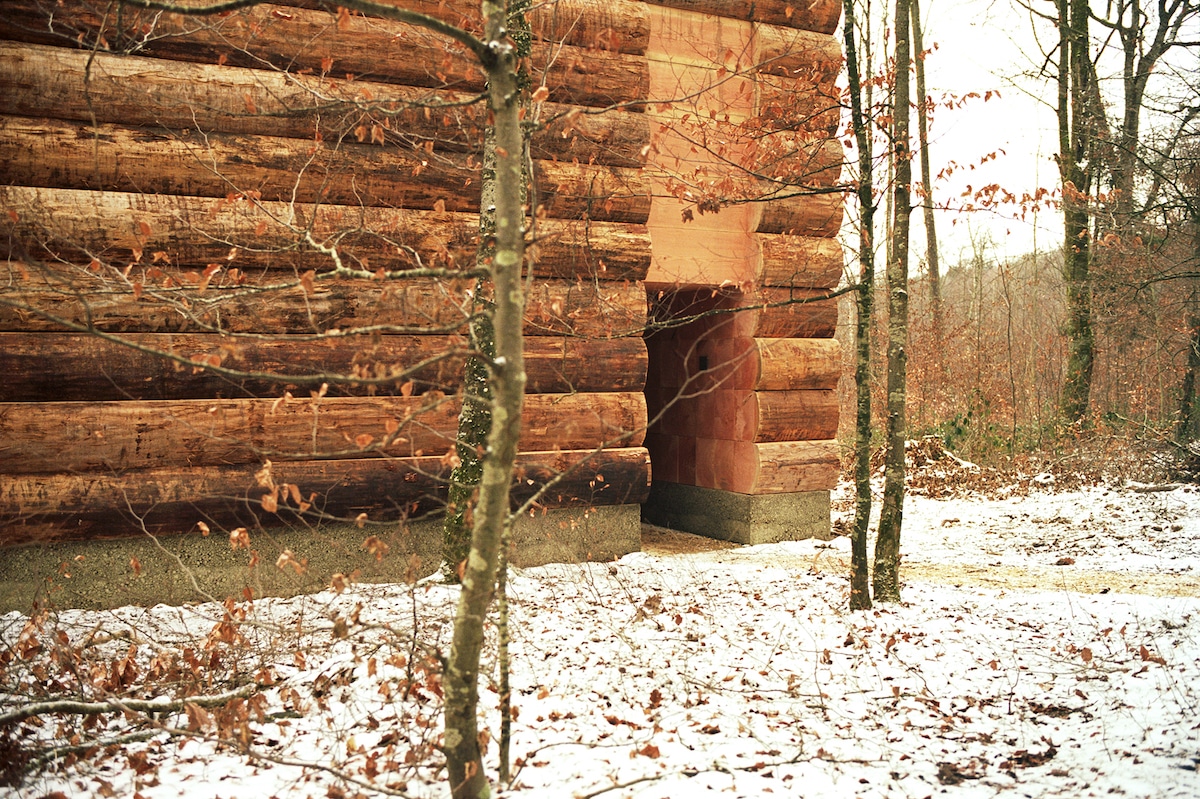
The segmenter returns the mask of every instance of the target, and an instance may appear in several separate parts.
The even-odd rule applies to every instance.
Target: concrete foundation
[[[356,579],[365,582],[390,582],[431,575],[440,565],[441,519],[360,529],[353,525],[329,525],[303,530],[262,530],[251,533],[250,546],[257,555],[257,565],[251,565],[251,551],[231,548],[228,535],[192,535],[58,543],[0,550],[0,612],[29,612],[35,601],[61,608],[105,608],[126,605],[180,604],[242,596],[246,586],[257,596],[287,596],[323,590],[333,574],[359,572]],[[548,563],[610,560],[640,549],[640,505],[625,505],[572,510],[552,510],[518,519],[513,534],[512,564],[525,567]],[[362,545],[372,534],[388,548],[380,560]],[[303,573],[278,561],[284,550],[291,550],[294,561],[306,564]]]
[[[718,539],[749,545],[810,538],[831,538],[830,500],[828,491],[751,495],[669,482],[655,481],[643,510],[643,517],[653,524]]]

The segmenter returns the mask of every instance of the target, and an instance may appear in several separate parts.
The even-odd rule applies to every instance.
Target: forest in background
[[[1115,3],[1019,2],[1003,5],[976,4],[988,30],[1012,41],[997,44],[997,56],[1023,50],[1025,64],[995,63],[995,79],[1041,115],[1015,117],[964,152],[962,141],[942,134],[999,99],[991,88],[957,95],[922,88],[921,68],[934,76],[953,72],[955,64],[940,63],[939,41],[958,33],[956,15],[929,6],[913,28],[914,122],[929,126],[919,141],[913,130],[914,189],[910,274],[908,278],[907,418],[910,438],[935,436],[959,455],[991,465],[1102,471],[1120,463],[1144,476],[1194,464],[1187,446],[1200,432],[1196,398],[1200,168],[1199,87],[1194,68],[1200,43],[1200,6],[1185,2],[1143,3],[1125,0]],[[891,57],[896,9],[868,3],[859,5],[858,38],[863,54],[863,95],[876,138],[875,202],[885,220],[874,250],[878,264],[892,259],[894,165],[890,107],[896,83]],[[1031,174],[1008,172],[1008,184],[990,181],[1007,163],[1025,170],[1032,153],[1006,152],[996,144],[1026,129],[1031,140],[1056,122],[1064,156],[1044,154],[1043,186],[1029,189]],[[876,286],[871,395],[876,419],[885,411],[887,286]],[[855,302],[843,297],[840,331],[847,366],[840,396],[842,441],[853,438],[855,390],[852,384]],[[1064,405],[1073,349],[1084,340],[1090,351],[1082,413]],[[1014,255],[1005,228],[1035,228],[1032,251]],[[1063,249],[1063,213],[1073,212],[1077,245]],[[925,233],[932,225],[936,234],[955,236],[954,245],[931,248]],[[1052,182],[1054,163],[1083,167]],[[1083,273],[1064,259],[1064,252],[1087,259]],[[846,236],[853,264],[858,228]],[[1071,327],[1082,307],[1088,321],[1082,330]],[[851,196],[851,227],[863,223]],[[988,184],[963,186],[963,174]]]

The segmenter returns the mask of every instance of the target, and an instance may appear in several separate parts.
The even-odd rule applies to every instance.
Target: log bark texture
[[[660,363],[655,385],[671,390],[672,395],[685,386],[690,393],[724,389],[778,391],[802,389],[835,389],[841,373],[841,344],[834,339],[789,339],[737,337],[702,341],[693,345],[676,346],[672,341],[670,351],[655,353]],[[650,347],[658,347],[662,344],[651,339]]]
[[[758,234],[762,255],[762,265],[759,274],[759,284],[763,286],[830,289],[838,285],[843,271],[843,255],[840,243],[835,239],[773,234]]]
[[[311,291],[299,278],[256,273],[233,275],[222,269],[201,289],[202,273],[157,264],[121,277],[118,270],[45,263],[32,267],[20,262],[0,262],[0,332],[69,332],[83,328],[111,333],[159,333],[214,332],[270,335],[369,332],[396,334],[464,334],[472,310],[475,281],[434,278],[412,278],[384,283],[373,279],[339,278],[311,281]],[[532,336],[564,335],[579,338],[637,337],[646,325],[645,291],[635,282],[546,280],[535,282],[526,300],[525,334]],[[140,283],[140,293],[135,299],[135,286]]]
[[[588,49],[611,50],[624,53],[641,54],[645,52],[648,30],[644,3],[639,0],[609,0],[602,4],[587,0],[557,0],[551,3],[533,5],[525,14],[535,36],[540,41],[551,44],[565,43]],[[479,4],[473,0],[405,0],[397,5],[440,19],[474,33],[483,31]],[[284,0],[280,5],[318,9],[322,8],[336,10],[336,3],[323,0]]]
[[[819,389],[780,391],[755,391],[735,389],[719,389],[681,397],[659,389],[651,400],[648,396],[648,404],[656,408],[669,408],[655,427],[656,433],[677,436],[695,436],[702,430],[704,437],[757,443],[832,439],[837,433],[837,393],[831,389]]]
[[[677,9],[741,20],[749,20],[829,34],[836,30],[841,11],[840,4],[831,0],[816,0],[810,3],[793,3],[788,0],[647,0],[653,3]]]
[[[440,456],[453,451],[461,406],[460,397],[426,395],[415,397],[300,397],[284,402],[266,399],[86,402],[0,403],[0,473],[8,475],[71,472],[123,473],[140,469],[204,467],[283,461]],[[528,396],[520,447],[526,452],[641,446],[646,424],[645,396],[639,392]]]
[[[95,401],[279,397],[287,390],[305,397],[326,382],[334,395],[386,395],[437,391],[453,395],[461,386],[467,346],[465,337],[425,336],[339,337],[313,340],[305,337],[242,338],[209,334],[122,334],[122,343],[110,342],[94,334],[0,333],[0,372],[7,377],[0,389],[0,402]],[[607,340],[533,337],[527,339],[528,394],[641,391],[647,375],[645,342],[637,338]],[[162,357],[168,353],[186,361],[182,364]]]
[[[478,153],[485,112],[476,95],[455,91],[441,91],[309,74],[303,75],[76,50],[49,46],[0,41],[0,113],[33,117],[49,117],[93,123],[121,123],[171,131],[198,131],[285,137],[332,142],[382,136],[386,142],[409,148],[432,142],[436,151]],[[637,167],[643,162],[641,151],[650,142],[650,122],[644,114],[618,110],[592,115],[568,105],[548,101],[543,107],[543,125],[532,135],[532,152],[535,158]]]
[[[265,200],[466,212],[479,212],[480,165],[472,156],[458,154],[436,154],[350,141],[317,146],[311,141],[272,136],[207,133],[168,134],[109,124],[94,125],[28,117],[0,117],[0,168],[11,185],[213,197],[253,193]],[[539,160],[533,165],[540,211],[552,218],[645,223],[651,199],[639,170],[628,168]]]
[[[204,267],[210,264],[298,271],[331,269],[334,260],[307,241],[336,248],[347,267],[372,271],[432,267],[454,269],[473,269],[478,235],[476,217],[465,213],[272,202],[241,194],[212,198],[0,186],[0,208],[9,213],[0,219],[0,230],[30,244],[31,255],[40,259],[63,259],[86,264],[94,258],[122,266],[162,253],[161,260],[172,265]],[[538,276],[574,279],[643,280],[650,263],[649,237],[644,225],[547,219],[539,221],[531,251]],[[9,249],[0,256],[11,259],[21,257]]]
[[[40,0],[9,0],[0,23],[0,37],[33,43],[130,52],[158,58],[269,70],[358,77],[401,85],[482,93],[485,77],[468,52],[431,31],[391,21],[350,15],[342,18],[335,12],[263,4],[217,17],[186,17],[125,7],[121,15],[110,15],[83,0],[62,0],[53,4],[54,16],[47,16],[48,4]],[[603,108],[647,96],[648,76],[645,59],[631,54],[566,45],[535,48],[530,68],[536,81],[544,81],[556,102]]]
[[[383,463],[373,459],[308,461],[271,464],[269,478],[258,474],[260,466],[165,468],[121,474],[60,474],[12,476],[0,483],[0,547],[55,541],[122,537],[143,526],[151,534],[195,533],[201,520],[215,531],[301,521],[308,525],[330,517],[352,520],[364,512],[372,522],[416,518],[443,510],[448,461],[436,457],[391,459]],[[538,505],[547,508],[642,503],[649,492],[650,468],[648,452],[641,447],[594,451],[531,452],[520,455],[511,493],[515,504],[523,502],[555,480]],[[275,495],[279,510],[269,512],[262,503],[264,495]],[[301,512],[299,502],[308,503]]]

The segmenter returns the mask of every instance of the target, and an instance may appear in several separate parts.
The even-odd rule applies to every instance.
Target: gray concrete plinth
[[[828,490],[778,494],[751,495],[668,482],[655,481],[643,510],[643,517],[653,524],[704,536],[749,545],[810,538],[831,538],[830,498]]]
[[[251,567],[249,550],[232,550],[227,534],[167,536],[57,543],[0,550],[0,612],[29,612],[35,601],[61,608],[107,608],[125,605],[181,604],[230,597],[241,598],[245,587],[253,588],[254,596],[289,596],[323,590],[333,574],[359,572],[357,579],[363,582],[392,582],[432,574],[440,565],[441,518],[405,524],[373,525],[361,529],[351,524],[325,524],[315,529],[250,531],[250,546],[257,554],[258,565]],[[514,550],[511,561],[519,567],[546,563],[613,559],[640,549],[640,505],[627,505],[581,509],[558,509],[519,518],[513,532]],[[363,547],[364,540],[373,535],[388,547],[381,560]],[[284,550],[291,550],[293,560],[307,564],[302,575],[285,563],[282,568],[276,565]],[[134,559],[140,570],[135,575]]]

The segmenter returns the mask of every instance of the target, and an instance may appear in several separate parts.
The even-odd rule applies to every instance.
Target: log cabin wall
[[[89,0],[9,0],[0,19],[0,196],[6,237],[0,298],[0,546],[288,524],[306,529],[326,517],[391,521],[437,513],[450,464],[474,279],[444,274],[473,267],[479,199],[480,76],[463,53],[420,29],[350,14],[316,0],[282,0],[214,18],[181,18]],[[832,484],[833,304],[791,304],[837,282],[839,195],[797,196],[780,153],[802,154],[805,186],[829,186],[838,176],[826,101],[840,57],[833,39],[840,4],[694,0],[592,2],[563,0],[535,12],[532,72],[550,91],[532,147],[538,206],[534,289],[527,310],[529,387],[518,497],[557,477],[540,509],[637,505],[648,498],[651,460],[666,482],[744,493],[824,491]],[[664,393],[701,366],[718,390],[666,412],[647,440],[646,419],[664,409]],[[699,302],[714,307],[771,306],[703,319],[644,340],[649,299],[660,320],[678,319]],[[704,185],[761,200],[682,220]],[[404,0],[399,4],[475,28],[478,10],[472,3]],[[684,465],[712,452],[714,475],[684,474]],[[769,153],[746,144],[762,132],[785,143]],[[715,185],[714,176],[733,162],[736,188]],[[694,365],[669,353],[705,346]],[[385,279],[394,270],[425,270],[419,278]],[[329,279],[335,262],[355,273]]]
[[[767,3],[747,9],[727,3],[684,4],[719,16],[649,6],[650,97],[676,97],[671,103],[648,103],[646,114],[654,120],[647,178],[654,192],[648,221],[653,255],[646,282],[652,312],[647,393],[651,427],[646,441],[654,466],[654,487],[643,514],[659,524],[747,543],[829,534],[828,494],[838,470],[836,386],[840,370],[835,301],[819,299],[841,279],[842,253],[834,237],[842,221],[842,198],[836,191],[842,157],[835,133],[838,122],[836,86],[841,51],[831,35],[839,19],[839,5],[820,1],[801,10]]]

